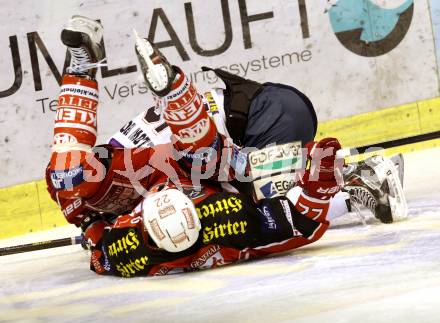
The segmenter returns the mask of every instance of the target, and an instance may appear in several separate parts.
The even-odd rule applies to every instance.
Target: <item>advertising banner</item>
[[[45,166],[49,158],[53,132],[53,125],[61,76],[69,58],[60,38],[60,32],[72,14],[84,15],[101,21],[104,27],[104,44],[109,66],[99,68],[97,77],[100,89],[100,103],[98,109],[98,143],[102,143],[132,117],[153,104],[151,96],[143,82],[134,50],[133,27],[139,34],[155,41],[169,60],[183,69],[200,90],[223,85],[211,72],[201,72],[201,66],[220,67],[241,76],[263,82],[267,81],[286,83],[294,86],[309,96],[315,107],[320,121],[331,120],[434,97],[439,95],[435,48],[427,0],[343,0],[321,1],[291,0],[186,0],[151,0],[29,1],[18,1],[13,4],[2,0],[2,27],[0,33],[0,173],[0,187],[43,178]]]

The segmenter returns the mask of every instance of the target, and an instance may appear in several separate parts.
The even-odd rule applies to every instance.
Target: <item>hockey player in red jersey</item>
[[[310,100],[299,90],[291,86],[275,83],[258,83],[218,69],[212,69],[225,84],[227,89],[215,88],[200,95],[206,110],[216,126],[219,133],[233,140],[235,147],[235,158],[231,161],[234,166],[244,165],[242,161],[247,159],[251,170],[244,179],[239,170],[240,180],[231,183],[242,192],[253,194],[259,199],[283,196],[290,190],[289,196],[294,197],[299,194],[299,189],[291,187],[296,183],[285,174],[295,169],[294,163],[282,165],[282,158],[272,158],[267,156],[285,155],[284,151],[290,151],[292,160],[296,157],[294,152],[313,139],[317,130],[317,120],[314,108]],[[403,157],[399,155],[391,160],[380,156],[375,156],[360,162],[348,165],[343,170],[344,184],[343,190],[332,199],[330,216],[335,217],[363,207],[370,209],[373,215],[383,223],[389,223],[405,217],[407,209],[402,187],[403,177]],[[128,148],[147,147],[170,142],[171,130],[161,117],[166,105],[166,97],[155,95],[155,105],[149,107],[120,128],[108,141],[111,146]],[[270,159],[272,163],[272,169],[267,171]],[[222,183],[223,187],[232,185]],[[261,172],[262,167],[267,170]]]
[[[99,46],[102,30],[100,23],[76,15],[62,34],[62,39],[71,52],[72,61],[63,79],[55,123],[53,152],[46,174],[49,191],[61,207],[67,220],[82,228],[91,244],[91,267],[93,271],[128,277],[139,275],[152,275],[210,267],[299,247],[317,241],[330,225],[326,219],[330,200],[340,189],[342,162],[336,159],[336,151],[341,147],[336,139],[330,138],[308,144],[302,156],[309,164],[298,184],[302,189],[299,199],[293,203],[286,196],[255,202],[251,196],[223,191],[215,181],[218,177],[235,179],[237,172],[237,162],[231,162],[237,154],[236,147],[217,131],[216,126],[203,107],[200,96],[182,72],[170,66],[150,42],[138,39],[136,49],[145,78],[151,90],[165,101],[164,117],[174,137],[173,143],[146,148],[131,149],[117,148],[106,145],[94,147],[97,133],[98,86],[94,76],[102,58],[102,52]],[[211,173],[209,180],[195,178],[206,173]],[[182,192],[193,199],[189,203]],[[180,221],[166,222],[174,217]]]

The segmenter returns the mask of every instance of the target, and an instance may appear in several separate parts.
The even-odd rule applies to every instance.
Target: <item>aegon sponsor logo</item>
[[[264,197],[268,198],[272,197],[276,195],[282,195],[284,194],[291,188],[295,185],[295,181],[293,180],[288,181],[286,180],[283,180],[279,181],[274,181],[276,182],[271,181],[264,185],[260,187],[260,190],[264,196]]]

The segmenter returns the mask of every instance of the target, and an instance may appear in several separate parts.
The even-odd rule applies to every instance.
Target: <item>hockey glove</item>
[[[88,249],[91,251],[90,268],[92,270],[99,274],[103,274],[106,270],[103,265],[104,259],[103,261],[104,256],[102,250],[102,242],[104,234],[109,225],[109,223],[104,220],[100,214],[91,212],[82,219],[81,223],[82,235],[83,239],[82,243],[81,243],[84,249]]]
[[[103,220],[100,214],[92,212],[82,218],[81,225],[83,240],[82,244],[83,248],[92,250],[95,249],[99,249],[100,247],[105,227],[109,225],[108,223]]]
[[[306,145],[305,150],[307,162],[306,168],[304,174],[297,184],[303,188],[303,192],[310,197],[322,200],[327,200],[334,196],[340,189],[343,182],[342,177],[342,168],[344,164],[344,160],[336,157],[336,152],[341,149],[341,145],[336,138],[325,138],[318,142],[310,142]]]

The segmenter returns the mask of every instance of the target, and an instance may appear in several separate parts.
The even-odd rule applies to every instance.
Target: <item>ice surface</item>
[[[409,202],[410,214],[407,220],[389,225],[380,224],[370,217],[367,225],[361,225],[358,217],[351,215],[343,219],[318,242],[310,246],[272,257],[217,269],[178,275],[127,279],[99,276],[88,270],[88,254],[78,246],[73,246],[0,257],[0,322],[220,322],[407,322],[440,322],[440,192],[438,188],[440,148],[406,155],[405,188]],[[1,246],[56,237],[64,237],[78,234],[67,227],[46,233],[0,241]]]

